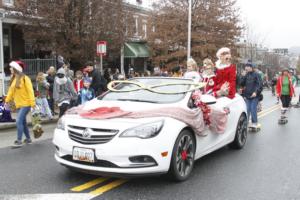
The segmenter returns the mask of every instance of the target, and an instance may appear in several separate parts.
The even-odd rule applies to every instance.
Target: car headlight
[[[158,135],[162,128],[164,123],[164,120],[159,120],[161,121],[158,121],[146,124],[136,127],[129,129],[124,132],[119,136],[122,137],[137,137],[142,139],[146,139],[154,137],[157,135]]]
[[[58,121],[56,128],[61,130],[65,130],[65,118],[63,117],[61,117]]]

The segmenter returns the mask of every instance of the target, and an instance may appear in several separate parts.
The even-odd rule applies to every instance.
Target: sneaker
[[[12,148],[19,148],[23,146],[21,145],[23,145],[21,141],[16,140],[13,145]]]
[[[24,139],[23,143],[28,144],[32,144],[32,140],[30,139]]]

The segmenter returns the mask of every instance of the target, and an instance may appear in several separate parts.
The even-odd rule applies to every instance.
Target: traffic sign
[[[105,56],[107,51],[107,42],[105,41],[97,41],[97,55],[100,56]]]

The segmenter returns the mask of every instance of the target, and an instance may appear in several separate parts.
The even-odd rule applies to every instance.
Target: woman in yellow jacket
[[[31,79],[23,73],[24,65],[21,61],[13,61],[9,64],[12,75],[8,92],[7,96],[5,100],[6,103],[13,101],[16,107],[17,111],[17,117],[16,121],[17,129],[17,139],[14,143],[13,147],[17,148],[22,146],[22,136],[24,132],[25,138],[24,143],[28,144],[32,143],[30,136],[29,131],[26,120],[26,117],[30,110],[35,107],[35,99]]]

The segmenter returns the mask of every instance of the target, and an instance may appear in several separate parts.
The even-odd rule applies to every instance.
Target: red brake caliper
[[[187,158],[187,151],[185,150],[184,149],[181,153],[182,160],[186,160]]]

